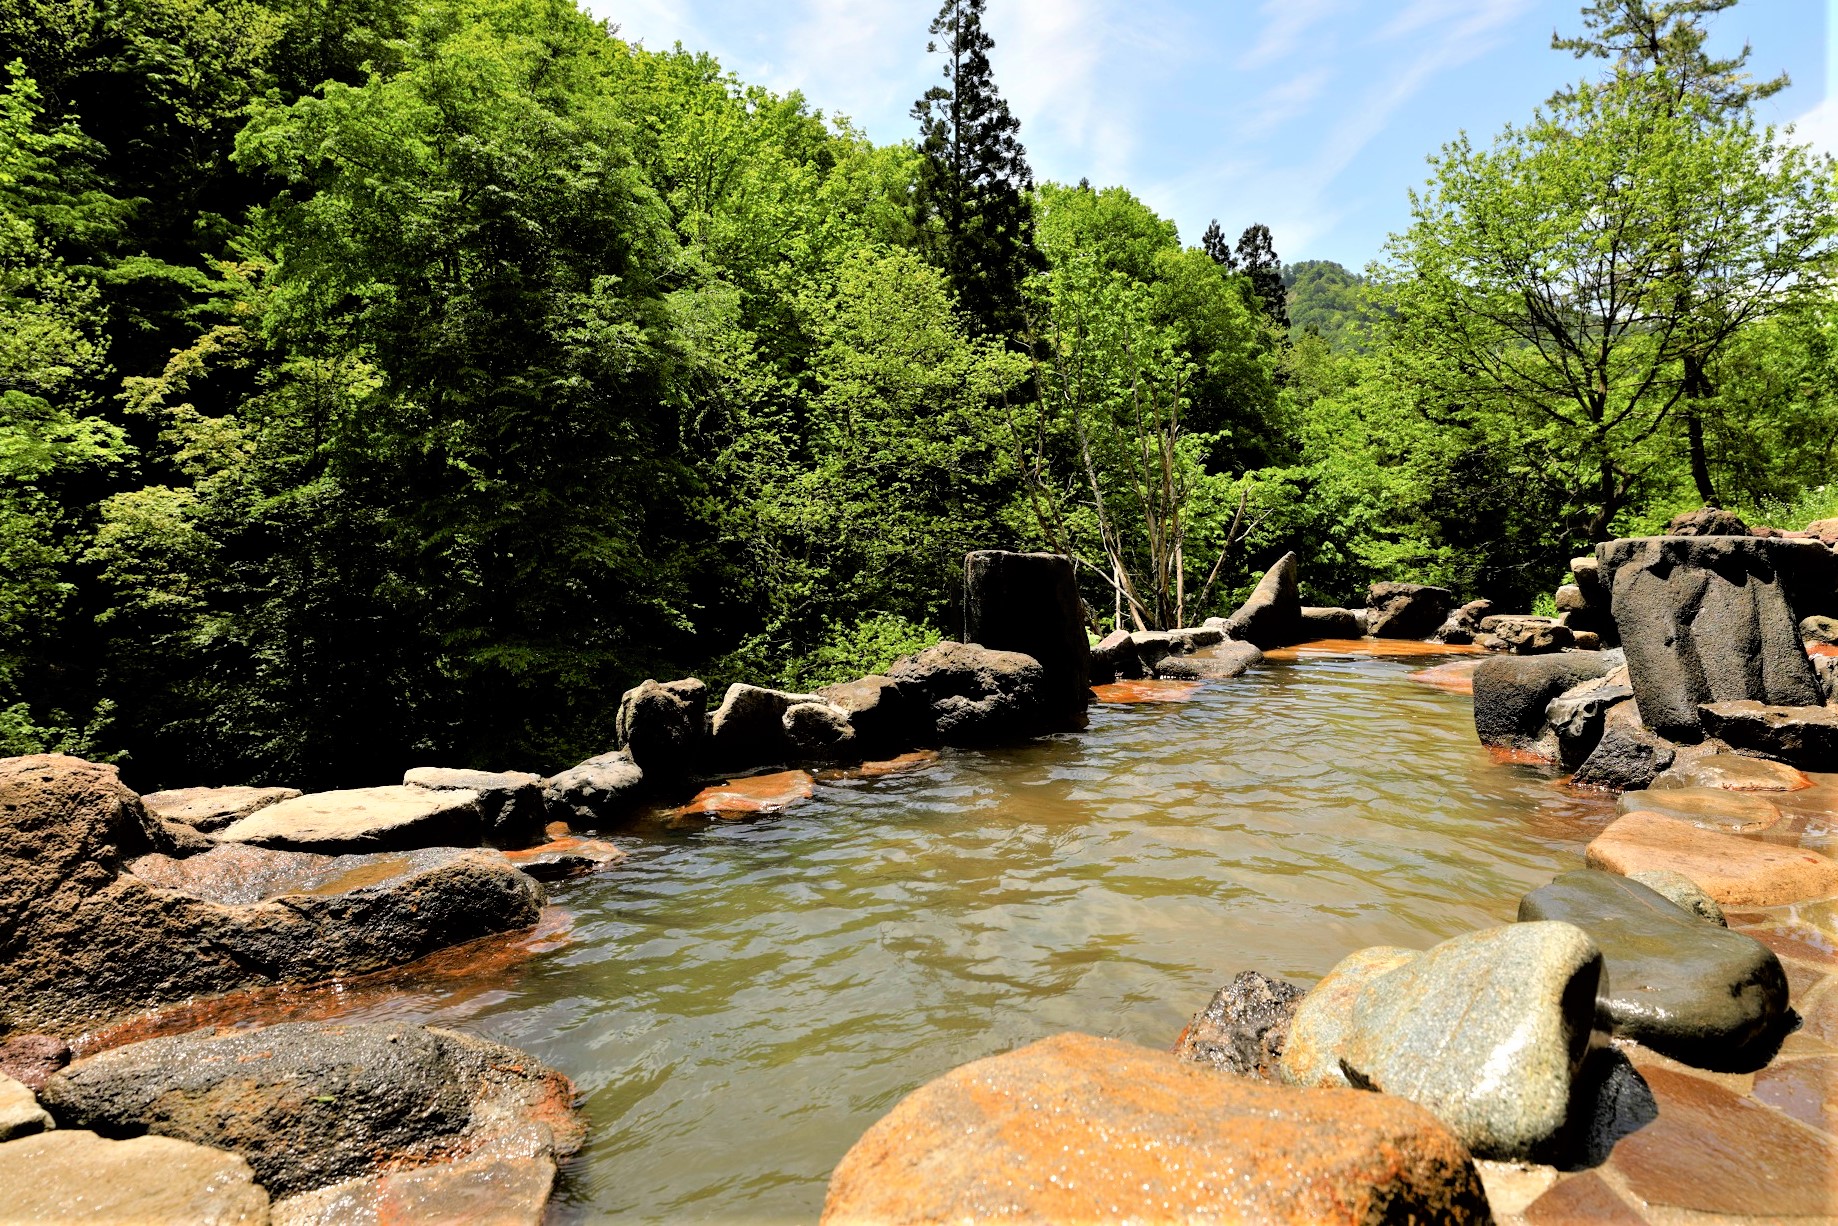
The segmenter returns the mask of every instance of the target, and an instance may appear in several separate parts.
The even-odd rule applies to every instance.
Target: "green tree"
[[[1282,276],[1282,265],[1274,247],[1272,236],[1267,226],[1257,222],[1245,229],[1238,242],[1236,252],[1238,265],[1244,270],[1251,291],[1267,316],[1281,333],[1286,334],[1290,325],[1286,294]]]

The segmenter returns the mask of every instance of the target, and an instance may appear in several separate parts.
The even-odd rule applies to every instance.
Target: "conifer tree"
[[[981,24],[987,0],[946,0],[931,25],[928,52],[944,54],[943,83],[930,89],[913,105],[925,158],[917,200],[921,232],[936,235],[933,259],[947,274],[964,313],[985,336],[1014,335],[1021,327],[1021,281],[1039,261],[1033,242],[1030,195],[1035,185],[1018,135],[1020,125],[996,89],[988,54],[995,44]]]
[[[1289,326],[1286,292],[1282,282],[1281,265],[1268,227],[1256,222],[1245,230],[1238,241],[1236,252],[1238,262],[1250,279],[1251,287],[1268,317],[1285,333]]]
[[[1202,237],[1201,244],[1204,251],[1217,264],[1228,273],[1237,271],[1237,260],[1227,239],[1217,219],[1212,219]]]

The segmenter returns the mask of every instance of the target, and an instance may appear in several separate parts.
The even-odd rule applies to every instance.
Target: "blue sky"
[[[1284,259],[1327,258],[1358,268],[1377,255],[1386,235],[1408,222],[1407,190],[1426,178],[1425,157],[1463,128],[1479,141],[1525,116],[1558,85],[1595,69],[1548,48],[1552,30],[1579,27],[1577,0],[988,0],[997,81],[1018,117],[1037,178],[1125,185],[1177,224],[1189,244],[1215,215],[1232,236],[1253,220],[1269,224]],[[880,143],[906,139],[914,128],[907,111],[938,71],[923,49],[937,0],[585,0],[590,10],[620,26],[623,37],[660,49],[676,43],[713,53],[742,79],[783,91],[800,88],[825,113],[848,115]],[[1838,152],[1838,102],[1826,101],[1838,21],[1838,0],[1745,0],[1716,20],[1718,45],[1753,44],[1756,75],[1789,71],[1794,85],[1763,106],[1767,119],[1799,123],[1802,136]]]

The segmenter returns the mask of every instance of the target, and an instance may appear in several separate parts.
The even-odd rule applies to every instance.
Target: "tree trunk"
[[[1685,359],[1686,406],[1684,412],[1686,422],[1691,473],[1699,496],[1706,507],[1720,506],[1710,473],[1705,446],[1702,419],[1697,409],[1697,400],[1710,394],[1709,381],[1704,372],[1702,359],[1694,354],[1688,354]]]

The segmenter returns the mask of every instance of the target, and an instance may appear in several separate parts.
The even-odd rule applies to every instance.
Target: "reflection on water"
[[[1612,800],[1571,794],[1529,768],[1495,765],[1474,741],[1468,700],[1408,681],[1424,661],[1304,657],[1202,689],[1189,703],[1096,707],[1088,734],[999,753],[952,753],[902,774],[821,781],[812,800],[762,821],[689,830],[647,825],[615,839],[633,854],[613,871],[556,887],[554,900],[575,915],[572,943],[534,959],[500,991],[474,1001],[463,1028],[532,1051],[577,1079],[591,1123],[590,1143],[562,1180],[564,1218],[814,1220],[829,1172],[852,1141],[909,1090],[958,1064],[1070,1028],[1165,1048],[1216,987],[1242,968],[1312,981],[1353,948],[1381,943],[1421,947],[1475,927],[1511,921],[1520,894],[1580,865],[1580,846],[1614,816]]]

